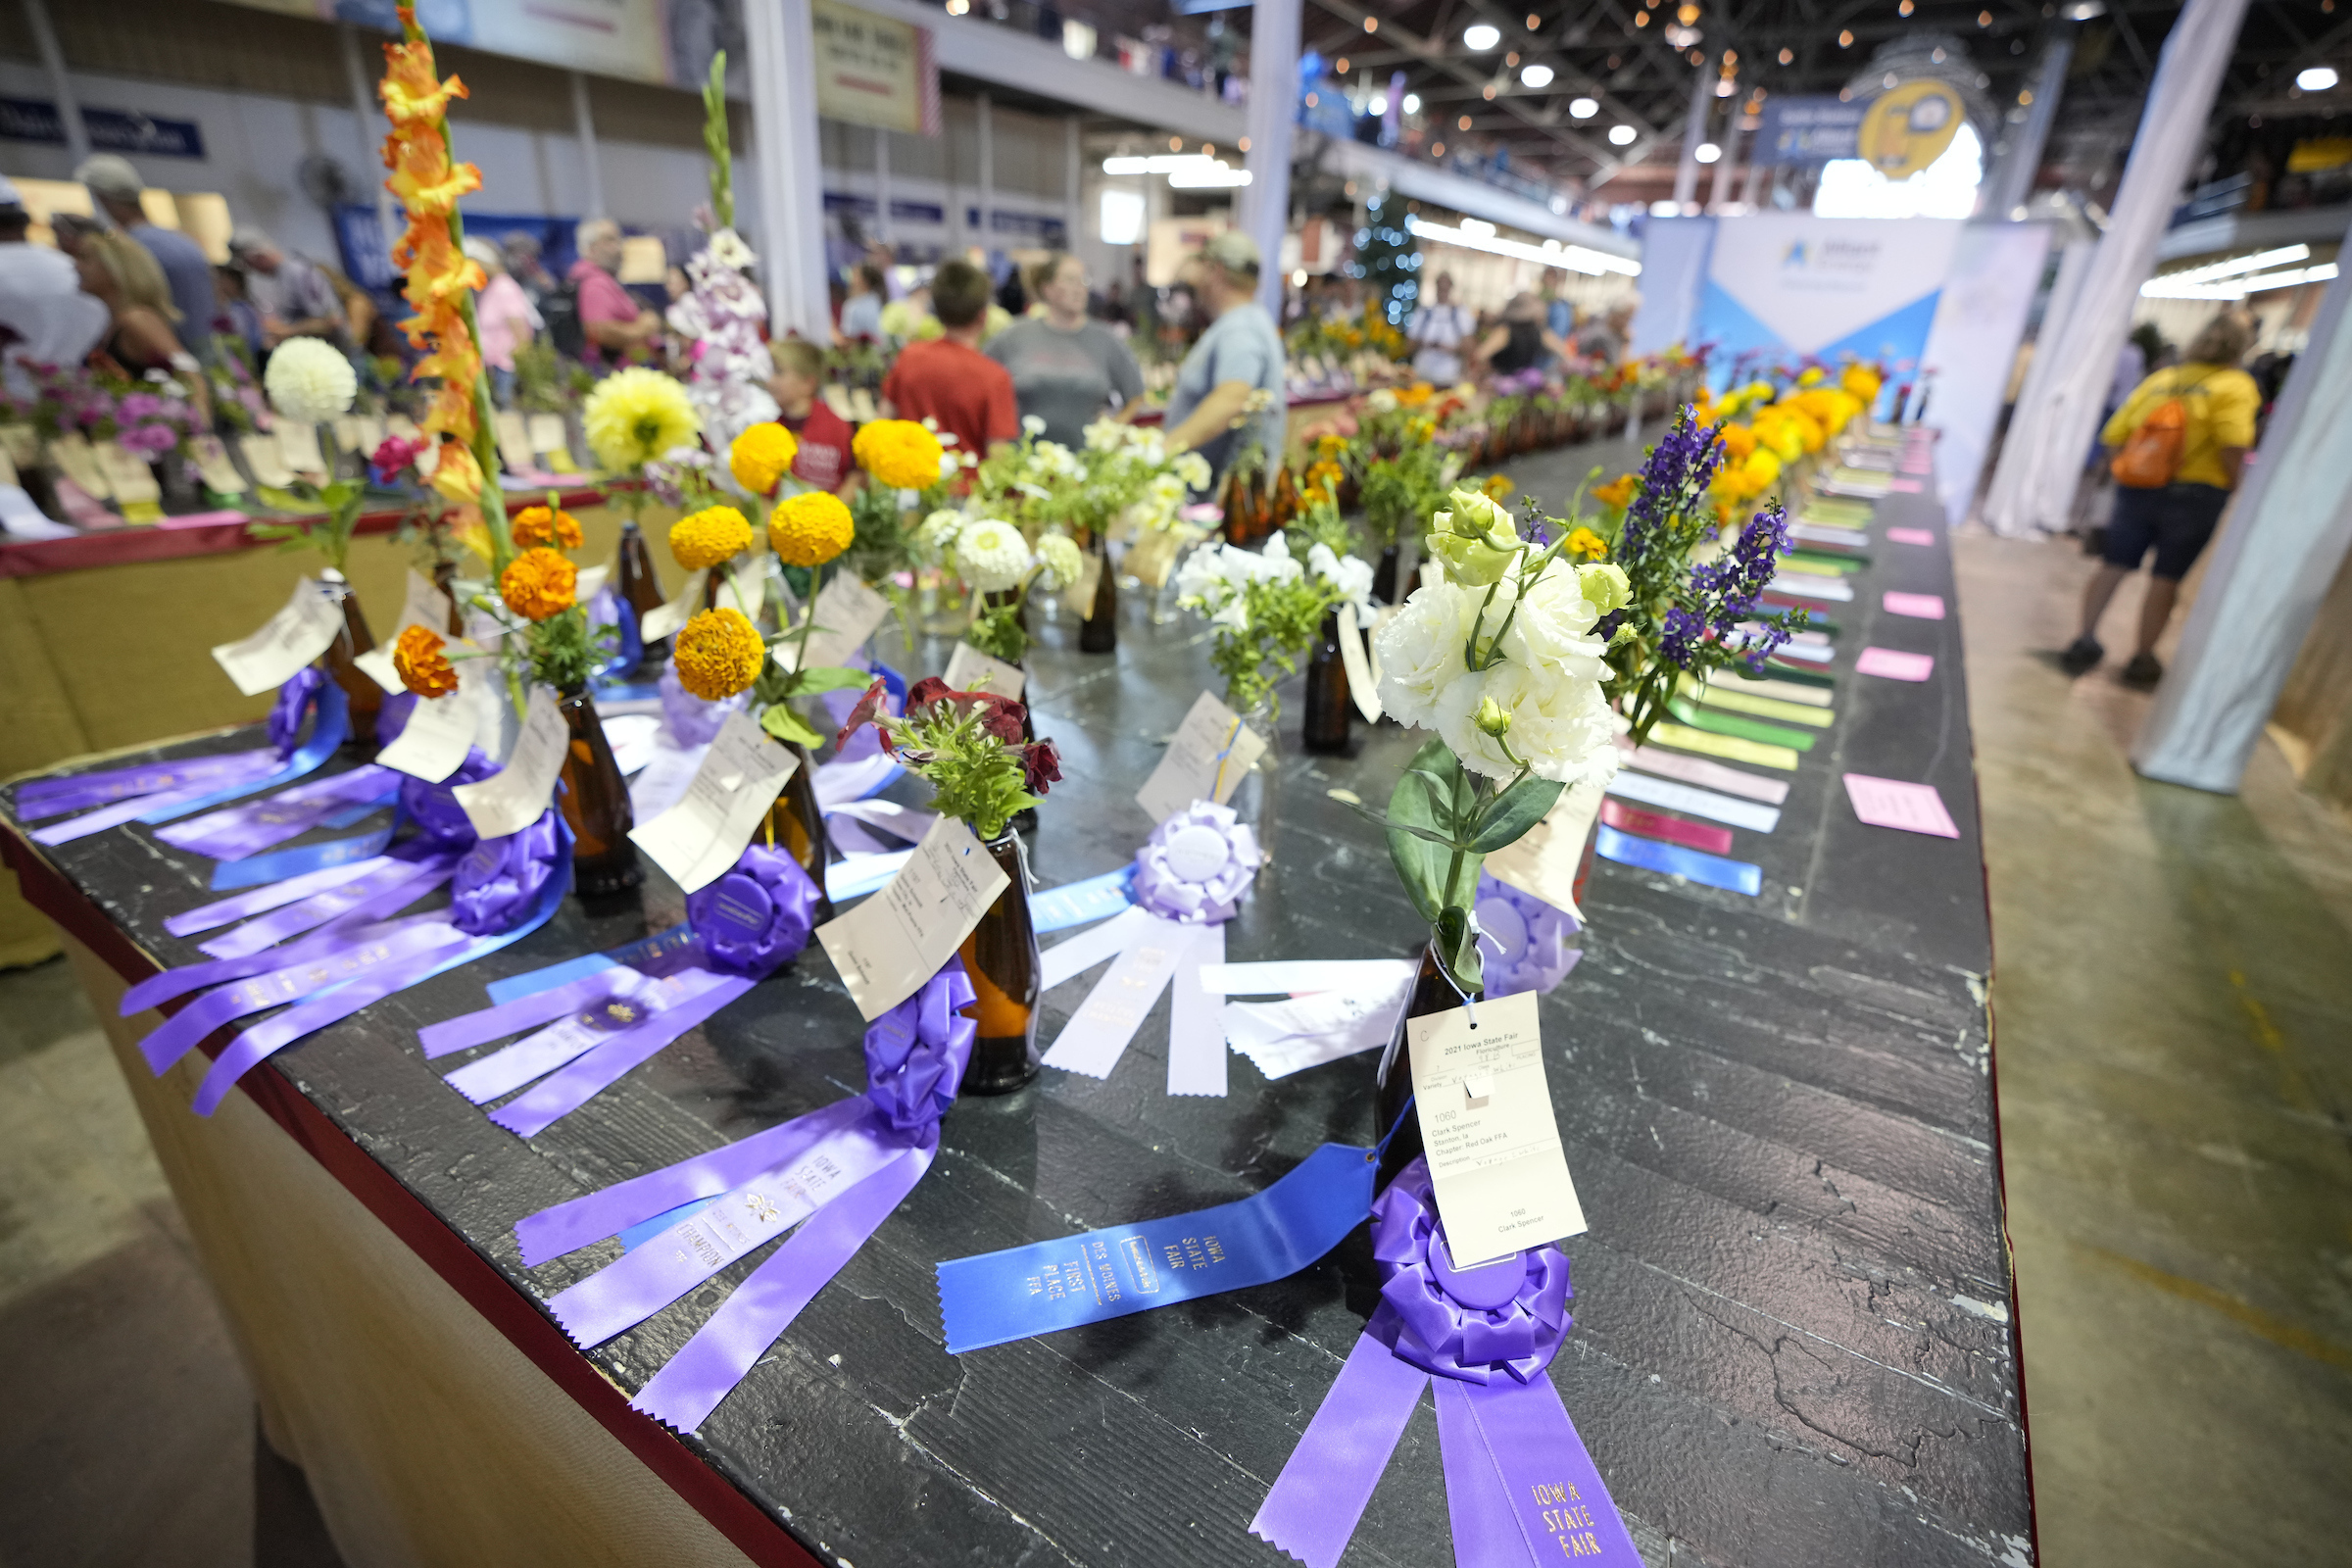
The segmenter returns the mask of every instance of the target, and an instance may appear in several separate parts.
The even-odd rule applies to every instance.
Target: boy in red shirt
[[[774,368],[765,385],[780,408],[779,421],[798,438],[799,448],[791,473],[803,483],[838,494],[854,489],[860,475],[852,464],[852,428],[816,396],[822,377],[822,356],[815,346],[801,338],[771,340],[769,350]]]
[[[1013,382],[1004,368],[979,351],[992,291],[988,275],[965,261],[954,260],[940,266],[931,283],[933,310],[945,332],[939,340],[910,342],[902,351],[882,389],[888,416],[918,420],[931,418],[941,432],[956,435],[958,449],[984,457],[993,444],[1018,438],[1019,422]]]

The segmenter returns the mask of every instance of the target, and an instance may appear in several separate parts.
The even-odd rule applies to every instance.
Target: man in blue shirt
[[[122,157],[104,153],[85,160],[74,172],[74,178],[88,189],[100,209],[157,260],[180,318],[172,324],[183,346],[200,359],[209,359],[215,318],[218,313],[213,265],[199,244],[187,235],[150,222],[141,204],[142,180],[134,167]]]
[[[1188,280],[1209,323],[1182,365],[1166,410],[1166,447],[1172,453],[1198,450],[1219,475],[1250,444],[1259,446],[1270,468],[1282,461],[1287,429],[1286,352],[1273,318],[1255,299],[1261,264],[1257,245],[1241,230],[1225,230],[1214,236],[1187,268]]]

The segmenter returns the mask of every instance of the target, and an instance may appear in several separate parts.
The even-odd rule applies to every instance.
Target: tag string
[[[1375,1161],[1384,1154],[1387,1148],[1403,1126],[1407,1117],[1412,1114],[1417,1096],[1408,1093],[1408,1098],[1386,1133],[1372,1151],[1371,1156]]]

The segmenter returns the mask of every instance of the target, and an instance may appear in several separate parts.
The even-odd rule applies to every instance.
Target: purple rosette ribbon
[[[1484,993],[1493,998],[1527,992],[1546,994],[1558,986],[1581,957],[1581,950],[1567,945],[1582,930],[1575,915],[1481,871],[1473,905],[1485,962]]]
[[[524,1262],[532,1266],[588,1244],[667,1218],[667,1227],[612,1263],[549,1299],[549,1310],[583,1348],[603,1343],[675,1302],[739,1258],[793,1230],[633,1399],[633,1406],[682,1431],[695,1431],[914,1187],[937,1154],[939,1120],[954,1101],[977,1026],[961,1014],[976,995],[958,960],[951,960],[918,993],[871,1023],[865,1037],[867,1091],[739,1142],[534,1214],[515,1226]]]
[[[426,1028],[418,1038],[430,1059],[520,1033],[531,1033],[449,1074],[448,1083],[478,1105],[526,1090],[491,1113],[491,1121],[520,1136],[532,1138],[743,995],[806,949],[818,900],[814,884],[789,854],[755,843],[728,873],[688,898],[689,940],[653,945],[638,963],[616,962],[575,980]]]
[[[1641,1568],[1642,1561],[1546,1372],[1571,1324],[1568,1260],[1548,1245],[1467,1269],[1453,1265],[1425,1162],[1417,1158],[1374,1200],[1372,1236],[1383,1299],[1250,1526],[1251,1531],[1311,1568],[1336,1566],[1424,1390],[1434,1387],[1455,1561],[1466,1568],[1506,1568],[1588,1559],[1617,1568]]]
[[[749,702],[748,693],[717,701],[707,701],[685,690],[680,682],[673,662],[664,661],[657,683],[664,727],[676,750],[686,751],[712,742],[729,713],[744,709]]]
[[[1219,923],[1233,918],[1264,858],[1252,829],[1229,807],[1200,800],[1167,817],[1152,833],[1137,854],[1131,891],[1136,904],[1161,918],[1194,925]]]

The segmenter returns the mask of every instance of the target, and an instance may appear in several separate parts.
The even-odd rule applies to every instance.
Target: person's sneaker
[[[2142,653],[2133,657],[2124,668],[2120,677],[2123,683],[2136,689],[2151,689],[2159,683],[2164,673],[2162,663],[2150,654]]]
[[[2087,634],[2077,638],[2060,656],[2061,666],[2069,675],[2080,676],[2097,665],[2103,658],[2103,646]]]

